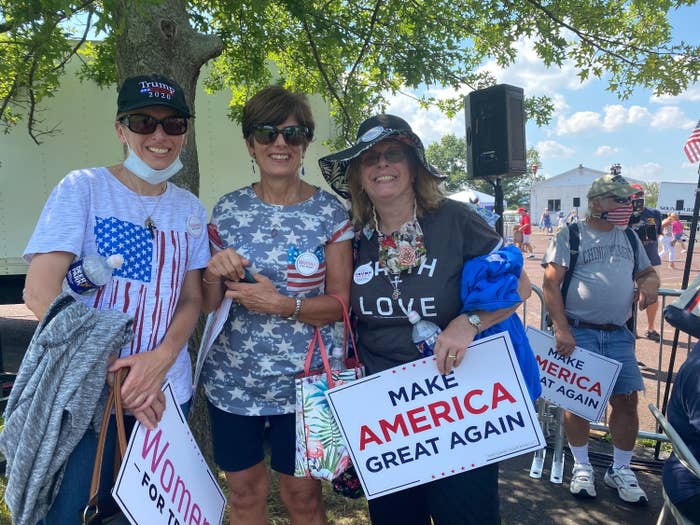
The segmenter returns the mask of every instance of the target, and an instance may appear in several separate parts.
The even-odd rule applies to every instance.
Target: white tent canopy
[[[460,202],[473,203],[478,197],[478,204],[486,208],[491,209],[494,207],[495,203],[494,197],[488,194],[471,189],[468,189],[449,195],[449,198]],[[507,205],[504,201],[504,207]]]

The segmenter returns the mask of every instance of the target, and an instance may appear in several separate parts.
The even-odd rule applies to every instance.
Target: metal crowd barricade
[[[552,465],[550,471],[550,482],[555,483],[563,483],[565,432],[564,434],[564,410],[556,405],[541,398],[536,402],[538,414],[538,418],[547,442],[551,444],[553,451]],[[678,297],[682,290],[662,288],[659,291],[660,308],[660,340],[658,344],[657,380],[656,405],[660,407],[661,391],[666,382],[662,380],[662,355],[664,347],[664,328],[668,326],[663,317],[663,310],[667,304],[667,299]],[[540,330],[551,332],[552,328],[547,325],[547,312],[542,289],[535,285],[531,285],[533,296],[538,297],[540,304],[540,313],[539,326]],[[530,476],[534,478],[541,478],[547,452],[547,447],[534,453],[530,471]],[[669,441],[663,433],[640,430],[637,437],[659,441]],[[603,422],[591,423],[591,429],[608,432],[607,415],[607,410]],[[528,310],[527,301],[521,307],[523,324],[528,325]],[[691,337],[687,336],[687,352],[691,347]],[[633,321],[636,328],[636,307],[633,311]]]

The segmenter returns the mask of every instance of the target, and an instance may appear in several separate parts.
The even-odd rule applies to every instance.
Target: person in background
[[[613,464],[605,471],[604,484],[616,489],[620,498],[629,503],[647,503],[647,498],[630,466],[639,426],[637,410],[638,393],[644,386],[635,355],[635,339],[625,323],[631,317],[636,285],[639,290],[638,303],[642,311],[657,300],[659,280],[637,236],[628,237],[625,231],[632,213],[631,196],[637,192],[622,176],[613,172],[595,180],[588,192],[588,217],[579,223],[579,253],[567,291],[561,289],[571,262],[569,228],[565,228],[552,239],[543,257],[544,275],[543,288],[545,303],[555,329],[555,350],[564,357],[570,355],[577,346],[619,361],[622,367],[610,398],[609,426],[613,444]],[[570,412],[565,412],[565,431],[574,460],[570,489],[574,496],[591,498],[597,496],[594,471],[589,459],[588,446],[590,422]],[[636,251],[630,242],[638,243]]]
[[[578,213],[577,209],[572,209],[569,214],[566,220],[567,224],[574,224],[578,222]]]
[[[411,338],[411,325],[401,305],[413,304],[420,315],[438,324],[442,329],[434,349],[439,372],[446,375],[463,362],[468,346],[479,332],[510,316],[516,308],[504,308],[491,312],[475,311],[461,315],[460,282],[464,262],[500,249],[501,237],[476,213],[464,204],[445,198],[440,189],[442,175],[426,161],[423,143],[404,119],[393,115],[378,115],[367,119],[359,127],[355,145],[319,160],[322,172],[331,187],[342,197],[351,199],[353,219],[357,231],[355,272],[351,288],[351,302],[358,321],[358,351],[369,375],[418,359],[420,355]],[[370,517],[374,525],[499,524],[498,464],[486,466],[369,500]],[[523,300],[530,295],[529,279],[522,272],[517,292]],[[380,309],[365,307],[382,303],[388,307]],[[432,268],[429,272],[418,270],[424,266]]]
[[[535,258],[530,240],[531,232],[531,221],[530,216],[526,209],[520,206],[517,211],[520,216],[520,222],[518,226],[514,227],[514,231],[519,231],[523,234],[522,246],[521,248],[524,253],[528,253],[527,258]]]
[[[675,220],[677,220],[677,216],[675,212],[671,212],[662,222],[662,250],[659,254],[660,259],[666,253],[670,269],[676,270],[675,261],[675,245],[672,227]]]
[[[552,222],[552,218],[549,210],[545,209],[540,219],[539,225],[541,230],[543,230],[550,234],[553,232]]]
[[[697,342],[691,351],[675,377],[666,415],[668,420],[688,447],[695,458],[700,460],[700,342]],[[676,455],[672,454],[665,462],[663,470],[663,482],[664,488],[670,500],[687,519],[694,523],[700,523],[700,479],[691,472],[681,463]]]
[[[188,340],[198,321],[201,305],[201,269],[207,266],[209,254],[205,225],[207,212],[195,196],[167,181],[181,170],[180,154],[186,143],[191,114],[181,87],[171,79],[158,75],[143,75],[126,78],[119,91],[114,126],[118,140],[127,147],[128,155],[124,161],[112,166],[77,170],[70,173],[53,189],[23,255],[29,264],[24,301],[40,321],[50,304],[60,293],[64,276],[73,260],[84,256],[122,254],[125,263],[113,273],[111,281],[92,295],[76,295],[75,299],[99,310],[116,309],[134,317],[134,338],[108,370],[130,369],[121,391],[125,409],[149,429],[154,429],[163,414],[165,398],[161,388],[166,380],[172,384],[176,400],[187,413],[192,392],[192,373],[187,349]],[[96,452],[97,434],[90,427],[69,458],[60,489],[44,521],[46,525],[76,524],[88,500],[91,477]],[[100,510],[107,516],[111,505],[117,511],[106,486],[100,493]],[[113,456],[105,454],[102,479],[112,479]],[[113,418],[108,439],[114,444],[115,434]],[[129,430],[134,424],[133,416],[126,421]]]
[[[566,227],[567,222],[563,211],[559,211],[558,216],[557,232]]]
[[[280,86],[268,86],[249,99],[243,108],[242,131],[253,169],[259,173],[259,181],[221,196],[213,210],[211,221],[212,235],[221,249],[216,248],[203,276],[205,312],[219,308],[225,295],[234,300],[226,322],[206,358],[201,376],[208,402],[215,461],[225,473],[229,493],[231,524],[268,524],[267,502],[272,482],[265,462],[266,432],[269,437],[270,467],[279,473],[280,495],[294,524],[317,525],[326,523],[320,480],[294,477],[296,442],[294,378],[303,371],[305,357],[316,326],[328,345],[332,340],[330,323],[342,319],[342,306],[330,293],[341,297],[347,305],[352,267],[351,242],[352,230],[346,210],[334,196],[300,179],[304,156],[313,137],[315,126],[310,107],[304,95],[292,93]],[[240,282],[248,269],[255,282]],[[317,355],[314,366],[321,364]]]
[[[662,234],[662,221],[661,214],[658,210],[646,207],[645,202],[644,189],[642,185],[638,184],[631,184],[638,191],[632,197],[632,202],[633,212],[629,224],[639,237],[650,261],[653,266],[661,266],[661,259],[658,252],[659,239]],[[651,303],[646,309],[647,325],[646,338],[656,342],[660,342],[660,336],[655,327],[659,303]]]
[[[673,237],[673,243],[674,247],[679,244],[681,245],[682,249],[681,254],[686,254],[687,250],[685,243],[683,240],[683,233],[684,227],[677,214],[673,213],[672,215],[673,219],[671,224]]]

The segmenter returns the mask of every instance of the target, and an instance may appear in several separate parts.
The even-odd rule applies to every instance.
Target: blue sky
[[[553,118],[547,126],[539,127],[532,121],[526,124],[527,146],[538,149],[542,162],[540,173],[549,178],[580,165],[605,171],[614,163],[621,163],[623,175],[646,181],[676,181],[697,182],[698,164],[691,165],[682,151],[683,145],[700,117],[700,84],[696,83],[680,96],[656,98],[649,90],[637,89],[629,99],[622,100],[605,90],[606,82],[594,79],[581,84],[572,65],[548,70],[526,43],[522,41],[518,61],[511,67],[503,71],[493,63],[484,64],[500,82],[522,87],[526,96],[549,95],[556,106]],[[387,111],[405,117],[426,145],[449,133],[464,137],[465,127],[463,113],[450,121],[437,110],[421,110],[412,98],[404,95],[392,96]],[[694,5],[680,10],[671,16],[675,38],[697,45],[700,37],[697,26],[700,16],[700,6]],[[454,96],[454,91],[445,89],[429,89],[436,97]]]

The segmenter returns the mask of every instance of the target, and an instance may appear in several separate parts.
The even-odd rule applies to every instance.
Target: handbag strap
[[[330,296],[336,299],[341,304],[343,316],[343,342],[345,353],[345,357],[346,367],[349,356],[348,351],[349,346],[348,343],[348,339],[349,339],[355,358],[354,368],[359,368],[361,365],[351,324],[348,310],[342,297],[337,295],[331,294]]]
[[[114,406],[117,431],[117,448],[119,463],[125,454],[127,445],[125,432],[123,408],[121,396],[121,384],[128,369],[120,368],[115,375],[113,386],[109,389],[109,393],[103,414],[98,441],[90,489],[90,496],[83,513],[82,521],[83,525],[90,523],[99,514],[98,499],[98,494],[101,475],[101,470],[108,427],[112,410]],[[118,467],[116,459],[114,465]],[[114,468],[116,473],[118,468]]]
[[[326,374],[329,388],[332,388],[335,384],[332,378],[332,374],[327,351],[319,328],[315,327],[313,335],[309,345],[304,367],[304,376],[308,376],[311,375],[311,362],[317,345],[321,355],[323,367]]]

